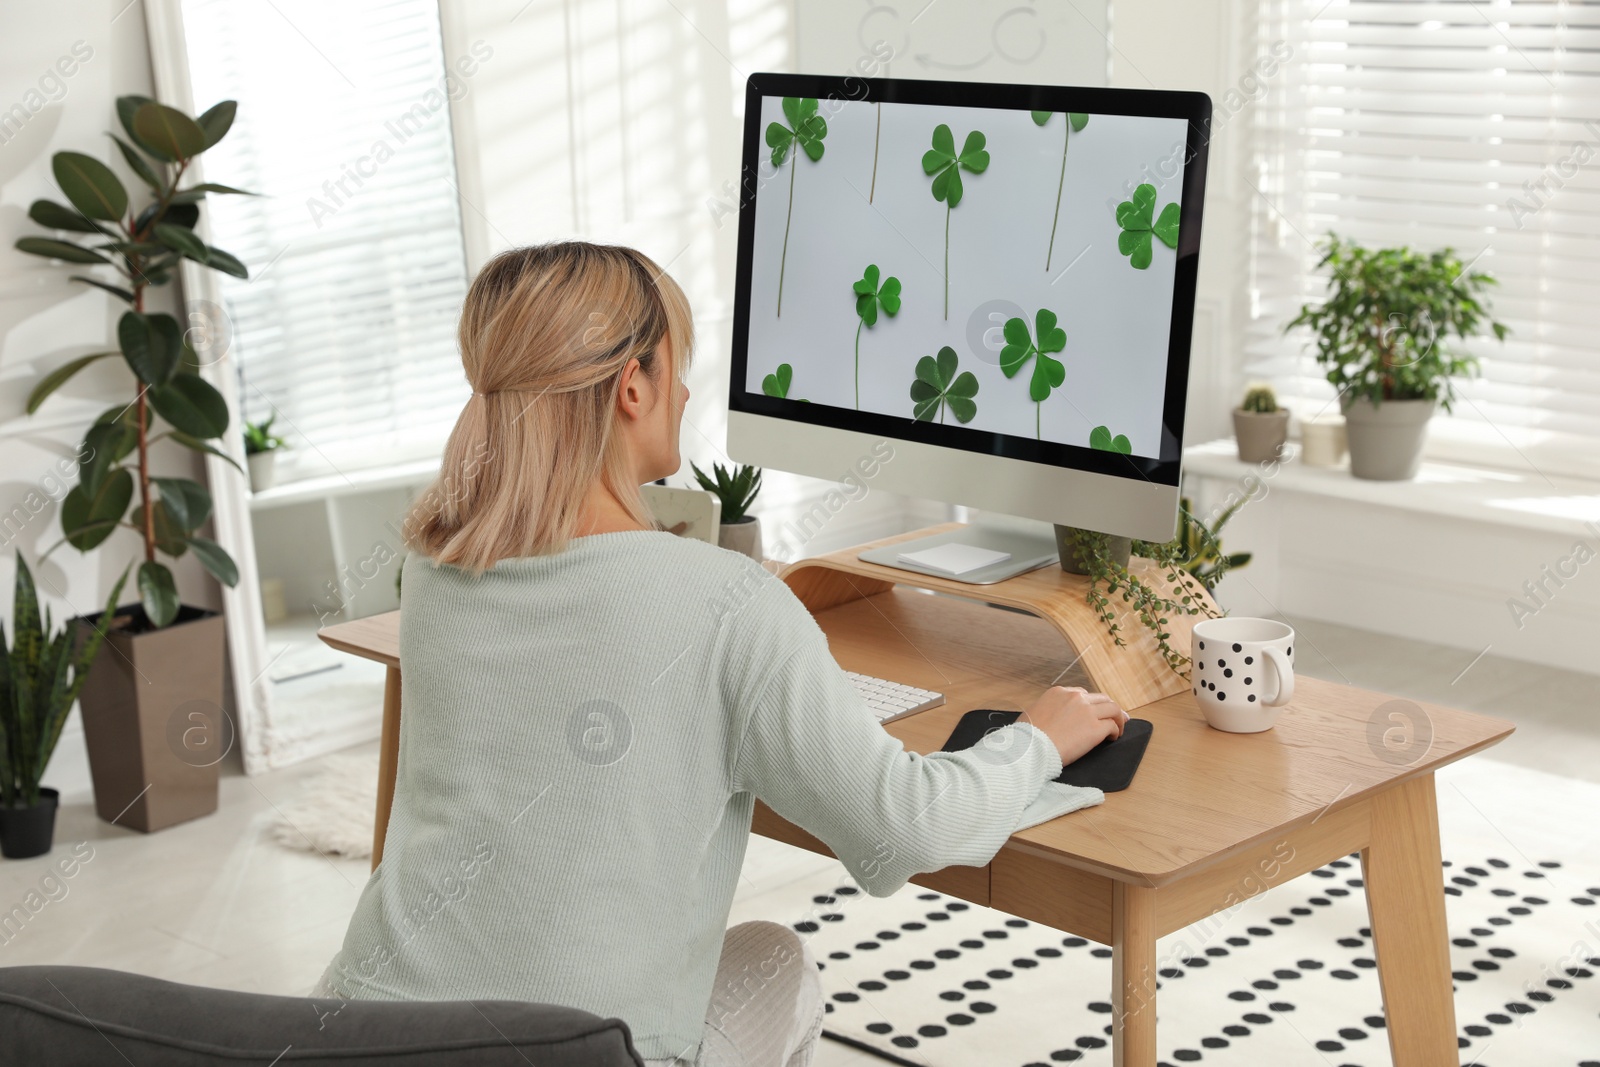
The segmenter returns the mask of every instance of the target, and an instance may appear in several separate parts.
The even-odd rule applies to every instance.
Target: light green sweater
[[[383,859],[362,893],[329,979],[348,997],[392,999],[494,998],[563,1004],[626,1020],[645,1059],[695,1053],[757,799],[827,843],[866,893],[888,896],[916,873],[988,862],[1012,831],[1102,801],[1102,792],[1051,783],[1062,763],[1045,734],[1025,724],[994,731],[980,748],[957,754],[911,755],[876,723],[829,652],[825,636],[788,588],[746,557],[665,533],[623,532],[580,538],[559,555],[504,560],[478,578],[414,555],[404,564],[403,685],[398,777]]]

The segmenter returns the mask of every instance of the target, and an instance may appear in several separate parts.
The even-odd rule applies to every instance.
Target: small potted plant
[[[1239,458],[1242,462],[1255,463],[1269,462],[1278,458],[1287,439],[1289,419],[1289,410],[1279,407],[1273,389],[1264,383],[1249,386],[1240,407],[1232,412]]]
[[[243,432],[245,450],[252,492],[258,493],[270,488],[275,484],[275,459],[277,451],[285,446],[285,440],[271,432],[271,427],[276,417],[275,413],[259,424],[246,421]]]
[[[1305,305],[1285,329],[1308,326],[1316,336],[1318,362],[1338,392],[1346,422],[1352,474],[1368,480],[1407,480],[1414,477],[1420,465],[1427,424],[1437,406],[1449,413],[1455,394],[1453,379],[1475,373],[1478,360],[1446,343],[1449,334],[1466,341],[1485,325],[1501,341],[1509,328],[1491,318],[1482,294],[1497,281],[1485,272],[1469,272],[1450,247],[1424,254],[1404,247],[1372,250],[1330,234],[1321,245],[1324,254],[1318,265],[1331,268],[1327,299],[1319,306]]]
[[[721,527],[719,533],[719,544],[722,548],[745,554],[758,561],[764,559],[759,519],[747,513],[761,487],[762,470],[748,465],[737,465],[730,471],[719,464],[713,464],[714,477],[710,476],[691,462],[691,467],[701,488],[717,496],[721,502]]]
[[[112,591],[98,625],[76,644],[73,625],[56,630],[48,606],[41,621],[37,593],[31,573],[19,552],[17,557],[11,641],[7,641],[4,625],[0,622],[0,856],[17,859],[41,855],[51,850],[59,791],[40,785],[66,719],[83,686],[127,577],[126,569]]]

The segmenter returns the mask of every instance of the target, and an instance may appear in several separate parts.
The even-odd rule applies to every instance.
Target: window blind
[[[221,279],[227,337],[239,359],[243,413],[253,421],[277,415],[273,430],[289,440],[278,466],[280,480],[297,480],[437,455],[468,394],[453,334],[467,281],[447,98],[471,91],[471,74],[493,51],[448,59],[444,55],[434,0],[349,0],[336,4],[291,0],[244,4],[222,0],[184,0],[183,13],[195,100],[202,109],[223,98],[241,101],[237,120],[227,137],[204,157],[208,179],[263,193],[261,197],[215,196],[208,199],[212,240],[250,266],[250,280]]]
[[[1500,280],[1490,297],[1495,315],[1513,331],[1503,344],[1484,337],[1464,346],[1482,360],[1482,376],[1466,384],[1452,418],[1435,418],[1430,431],[1430,454],[1548,472],[1600,477],[1600,355],[1600,10],[1597,2],[1463,2],[1261,0],[1259,47],[1293,50],[1255,107],[1251,180],[1259,194],[1253,208],[1247,372],[1271,381],[1300,416],[1338,410],[1335,394],[1311,355],[1308,334],[1282,335],[1282,324],[1325,292],[1313,242],[1330,231],[1372,246],[1407,245],[1422,251],[1452,245],[1471,270],[1488,270]]]

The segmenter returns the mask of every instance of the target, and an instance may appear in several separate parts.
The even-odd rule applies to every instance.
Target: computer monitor
[[[1211,102],[1203,93],[756,73],[747,85],[729,408],[728,453],[741,461],[834,480],[887,440],[894,458],[876,465],[874,488],[1119,535],[1164,542],[1174,535]]]

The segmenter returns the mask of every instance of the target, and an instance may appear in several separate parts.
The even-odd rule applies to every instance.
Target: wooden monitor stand
[[[1170,669],[1153,636],[1116,593],[1111,599],[1119,614],[1124,646],[1118,646],[1087,599],[1089,579],[1052,566],[1031,571],[992,585],[977,585],[861,561],[860,551],[963,528],[964,524],[950,523],[795,562],[782,571],[782,578],[812,614],[903,586],[1019,610],[1049,621],[1068,643],[1073,657],[1062,663],[1064,669],[1074,666],[1090,681],[1086,687],[1108,694],[1126,711],[1190,690],[1189,679]],[[1189,654],[1192,627],[1207,614],[1168,617],[1169,645],[1184,656]],[[1169,583],[1150,560],[1132,559],[1129,570],[1164,595],[1172,591]],[[1219,613],[1212,599],[1198,587],[1192,594],[1210,614]]]

